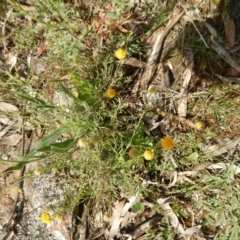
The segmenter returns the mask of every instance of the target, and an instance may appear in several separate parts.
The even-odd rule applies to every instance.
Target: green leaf
[[[24,166],[27,164],[29,164],[29,163],[38,161],[46,159],[51,157],[54,154],[50,154],[46,156],[36,156],[32,157],[34,156],[31,157],[26,155],[27,156],[21,156],[19,157],[26,158],[34,158],[35,160],[23,161],[19,161],[18,162],[19,163],[14,166],[10,167],[3,171],[3,173],[9,172],[17,170],[19,170]],[[17,162],[17,161],[9,161],[12,162]]]
[[[19,96],[27,100],[38,104],[45,105],[47,104],[43,101],[37,98],[35,98],[23,93],[18,93],[18,97]]]
[[[35,148],[28,153],[27,156],[33,156],[36,152],[45,149],[43,148],[48,148],[51,143],[55,140],[65,132],[66,132],[67,128],[68,127],[62,127],[58,129],[54,131],[54,132],[49,135],[44,137],[35,147]]]
[[[199,156],[198,152],[194,152],[186,158],[189,159],[187,160],[194,162],[196,162],[197,161]]]
[[[10,167],[3,171],[3,173],[5,173],[13,171],[19,170],[25,165],[31,161],[22,161],[20,162],[14,166]]]
[[[152,208],[152,210],[158,212],[156,213],[160,214],[160,211],[159,204],[154,204]]]
[[[140,202],[137,202],[136,205],[135,203],[131,209],[133,213],[136,213],[140,211],[141,212],[145,211],[144,210],[144,204]]]
[[[56,143],[51,145],[51,151],[57,153],[64,153],[68,152],[68,151],[74,143],[74,139],[70,139],[63,141],[64,142]]]
[[[48,105],[44,104],[46,105],[37,106],[36,108],[45,108],[56,109],[58,107],[54,106]]]
[[[69,149],[70,148],[61,148],[59,147],[51,146],[51,151],[55,153],[67,153]]]
[[[38,152],[50,152],[51,150],[51,146],[49,145],[50,146],[45,146],[36,150]]]
[[[30,151],[26,156],[22,156],[23,158],[24,159],[29,158],[29,157],[34,155],[35,153],[41,149],[42,151],[44,148],[45,152],[47,148],[48,149],[51,150],[51,147],[49,149],[49,145],[51,146],[51,143],[55,140],[65,132],[67,128],[65,127],[61,127],[63,128],[58,129],[51,134],[45,137],[37,144],[35,148]],[[21,161],[17,164],[14,166],[8,168],[3,172],[9,172],[17,170],[19,170],[25,165],[31,162],[38,161],[42,159],[44,159],[44,157],[31,161]],[[69,139],[67,143],[69,144],[67,145],[68,147],[70,143]],[[72,140],[71,141],[72,143]],[[66,144],[65,145],[66,147]]]

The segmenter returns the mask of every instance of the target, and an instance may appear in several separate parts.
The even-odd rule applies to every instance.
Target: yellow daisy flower
[[[161,140],[163,148],[170,150],[171,149],[174,147],[175,143],[172,137],[168,136],[165,137],[161,139]]]
[[[124,160],[124,158],[121,154],[118,158],[118,160],[123,162]]]
[[[46,224],[48,224],[52,222],[52,219],[49,213],[45,212],[41,213],[38,217],[40,221]]]
[[[56,214],[54,218],[55,218],[56,221],[60,221],[61,220],[61,216],[58,214]]]
[[[116,95],[116,91],[115,90],[110,88],[111,89],[106,90],[108,91],[106,92],[108,97],[110,98],[114,98]]]
[[[149,160],[148,161],[153,159],[154,157],[154,152],[151,150],[146,150],[143,155],[143,158],[144,156],[145,160]]]
[[[203,127],[203,123],[199,121],[195,123],[195,127],[197,130],[201,130]]]
[[[127,54],[126,50],[122,49],[124,48],[120,48],[118,49],[114,52],[114,56],[120,60],[121,60],[125,59]]]

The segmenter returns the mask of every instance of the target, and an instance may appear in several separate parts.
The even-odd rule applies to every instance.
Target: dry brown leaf
[[[209,23],[205,22],[203,23],[208,30],[211,35],[211,43],[210,45],[213,50],[215,50],[218,55],[232,67],[236,69],[239,73],[240,71],[240,64],[230,55],[229,51],[226,50],[218,40],[218,36],[216,31]]]
[[[201,228],[201,225],[196,225],[198,226],[194,226],[185,230],[185,233],[188,235],[192,235],[196,233],[199,233]]]
[[[8,112],[19,111],[19,110],[16,106],[9,103],[4,102],[0,102],[0,111],[4,112]]]
[[[150,81],[152,78],[156,69],[157,60],[160,58],[161,50],[164,44],[164,42],[166,38],[177,22],[180,20],[184,13],[184,11],[183,11],[171,19],[163,31],[159,32],[156,39],[155,43],[153,45],[152,51],[148,59],[148,61],[145,70],[143,74],[137,82],[135,86],[133,87],[132,92],[135,97],[139,90],[144,91],[148,89]]]
[[[1,114],[0,117],[0,122],[4,124],[4,126],[5,127],[1,128],[0,134],[0,138],[4,136],[7,133],[13,128],[18,127],[21,122],[21,118],[18,117],[13,120],[11,120],[5,115]],[[16,106],[9,103],[4,102],[0,102],[0,111],[3,112],[16,112],[20,110],[16,107]]]
[[[63,76],[59,79],[62,80],[71,80],[71,74],[67,74]]]
[[[106,11],[107,10],[111,10],[112,8],[112,3],[107,3],[105,6]]]
[[[203,22],[204,26],[208,29],[209,33],[211,34],[213,38],[218,38],[217,30],[213,27],[207,22]]]
[[[120,226],[124,218],[128,211],[133,205],[133,204],[137,202],[139,198],[139,194],[137,194],[134,196],[129,197],[127,203],[125,199],[121,201],[116,204],[114,209],[113,210],[111,225],[111,228],[108,234],[109,239],[113,238],[116,234],[117,235],[120,229]]]
[[[164,211],[164,212],[169,219],[172,225],[176,230],[179,234],[185,235],[186,234],[184,229],[182,225],[180,223],[177,216],[169,204],[172,202],[172,198],[170,197],[166,198],[161,198],[157,199],[157,202]]]
[[[52,100],[53,90],[51,83],[47,83],[45,91],[45,93],[49,100]]]
[[[131,218],[131,212],[127,212],[127,213],[124,217],[121,223],[121,228],[125,227],[129,222],[129,221]]]
[[[240,167],[234,164],[230,163],[219,162],[221,163],[212,164],[207,166],[207,169],[212,170],[217,170],[215,169],[222,170],[226,170],[230,168],[231,166],[232,168],[233,169],[235,174],[239,174],[240,172]]]
[[[206,169],[209,165],[213,164],[210,162],[205,162],[197,164],[194,168],[194,171],[200,171]]]
[[[21,139],[22,137],[22,135],[18,134],[12,134],[12,135],[5,137],[1,139],[0,140],[0,145],[3,145],[16,146]]]
[[[234,82],[239,83],[240,82],[240,78],[234,77],[225,77],[218,74],[215,74],[219,79],[225,82]]]
[[[131,57],[127,59],[120,60],[119,63],[127,65],[134,67],[143,68],[146,66],[146,62],[145,64],[144,62],[132,57]]]
[[[17,58],[13,53],[9,52],[5,55],[6,61],[6,66],[9,71],[11,71],[15,66],[17,62]]]
[[[1,114],[0,117],[0,123],[2,123],[4,125],[12,125],[16,122],[10,120],[6,115]]]
[[[12,125],[9,125],[5,127],[2,129],[1,130],[0,135],[0,139],[2,137],[9,132],[9,130],[13,127],[11,126],[15,123],[13,121]]]
[[[223,17],[224,26],[225,32],[225,37],[228,47],[231,48],[233,47],[235,40],[235,32],[236,34],[235,28],[235,24],[233,20],[233,18],[232,20],[228,14],[224,14]]]
[[[230,76],[235,77],[239,75],[238,71],[234,68],[232,66],[230,69]]]
[[[38,138],[41,138],[43,134],[41,125],[39,123],[36,129],[36,134]]]
[[[121,224],[121,213],[123,208],[126,201],[124,198],[123,200],[119,201],[116,203],[115,204],[115,208],[114,206],[111,222],[111,228],[108,234],[109,238],[113,237],[118,233],[120,224]]]
[[[220,145],[219,144],[208,146],[203,148],[203,151],[207,156],[212,157],[221,155],[229,151],[230,150],[235,148],[240,142],[240,138],[238,138],[235,140],[227,141],[227,142]]]
[[[131,233],[129,234],[133,239],[137,239],[139,237],[145,232],[150,229],[153,225],[157,224],[161,219],[161,217],[153,217],[153,218],[146,222],[145,222],[138,227]]]
[[[170,188],[174,186],[176,183],[178,179],[178,175],[177,171],[174,171],[172,175],[173,179],[172,182],[169,183],[167,187],[166,185],[166,188]]]
[[[123,33],[126,33],[131,32],[123,27],[121,26],[123,25],[118,24],[120,25],[117,25],[118,30]]]
[[[185,73],[185,79],[184,79],[180,94],[180,98],[178,108],[178,116],[184,118],[186,118],[187,112],[187,95],[186,97],[188,87],[192,74],[193,66],[194,64],[193,59],[188,66]]]
[[[31,12],[36,13],[36,7],[34,6],[29,6],[21,4],[20,5],[24,11],[29,12]]]
[[[144,39],[142,39],[143,44],[146,45],[153,47],[153,46],[156,41],[159,34],[159,32],[163,32],[164,28],[165,27],[160,26],[162,27],[157,28],[152,34],[151,32],[151,35]],[[150,51],[147,55],[148,56],[150,55]]]
[[[99,29],[100,25],[99,21],[95,18],[94,20],[93,18],[93,22],[97,30]]]

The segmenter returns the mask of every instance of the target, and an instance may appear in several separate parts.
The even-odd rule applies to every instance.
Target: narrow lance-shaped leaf
[[[18,93],[18,97],[19,96],[27,100],[38,104],[42,104],[45,105],[45,102],[37,98],[35,98],[23,93]]]
[[[35,148],[28,153],[27,156],[31,156],[35,154],[40,149],[42,149],[46,147],[49,147],[50,144],[65,132],[66,132],[67,128],[68,127],[63,127],[59,129],[58,129],[49,135],[43,138],[35,147]]]
[[[10,167],[3,171],[3,173],[14,171],[19,170],[25,165],[30,162],[28,161],[22,161],[20,162],[14,166]]]

